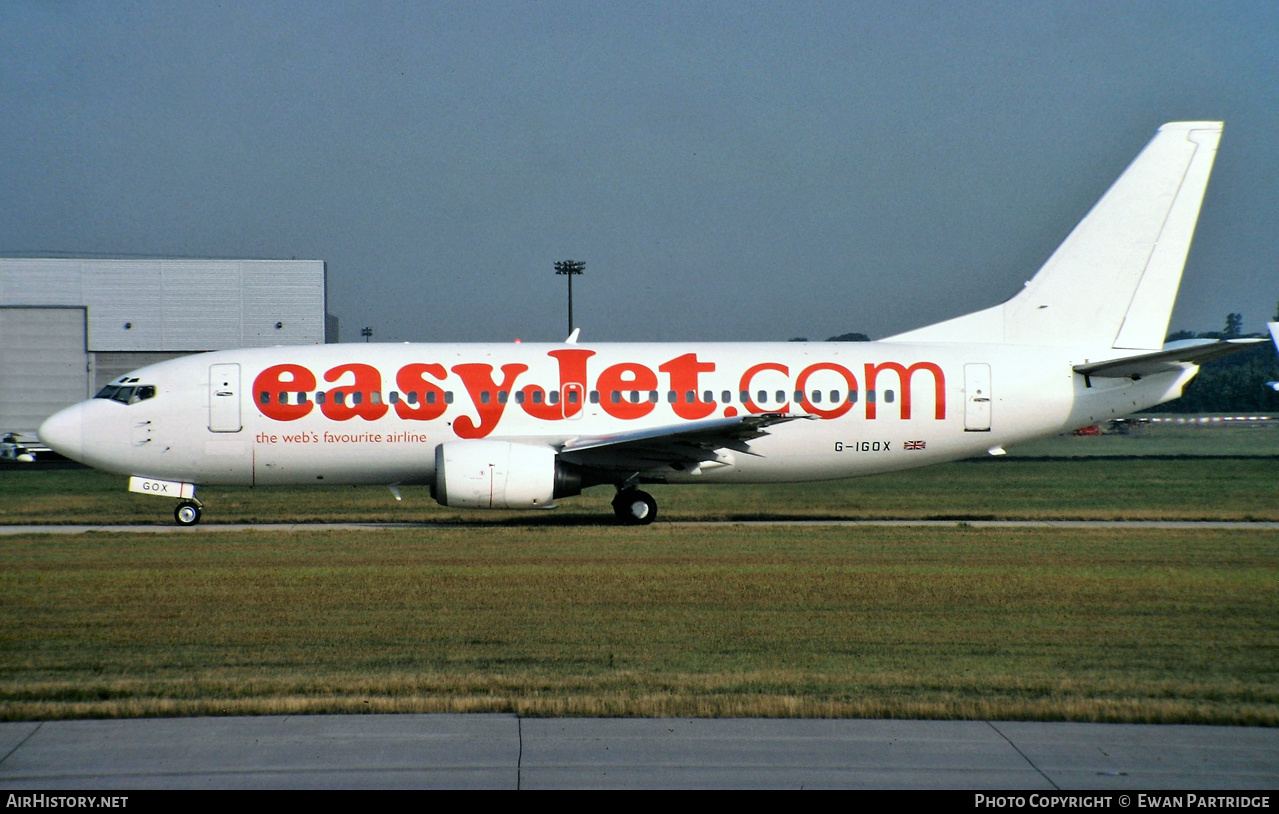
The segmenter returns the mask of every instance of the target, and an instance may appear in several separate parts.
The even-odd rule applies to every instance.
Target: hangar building
[[[0,433],[19,432],[32,437],[44,418],[65,406],[89,398],[110,381],[138,367],[191,353],[240,347],[311,344],[337,341],[337,321],[326,313],[326,263],[315,260],[203,260],[0,259]]]

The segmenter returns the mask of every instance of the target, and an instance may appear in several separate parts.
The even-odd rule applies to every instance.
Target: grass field
[[[9,719],[133,715],[395,711],[512,711],[535,715],[762,715],[1038,719],[1279,724],[1279,532],[1103,530],[1063,533],[1039,529],[723,527],[625,528],[459,528],[333,533],[290,533],[32,535],[3,539],[0,714]]]
[[[813,527],[659,524],[641,529],[606,526],[608,491],[595,490],[553,512],[496,514],[443,510],[415,489],[398,505],[383,488],[319,490],[207,490],[208,520],[435,520],[441,527],[358,531],[27,534],[0,537],[0,719],[158,715],[416,711],[513,711],[530,715],[844,716],[1137,721],[1279,725],[1279,532],[1270,530],[998,529],[968,527]],[[665,517],[1167,517],[1279,519],[1278,461],[1257,436],[1244,457],[1157,452],[1164,459],[1049,452],[830,484],[656,489]],[[170,522],[168,502],[124,493],[121,479],[80,470],[0,472],[0,522]]]

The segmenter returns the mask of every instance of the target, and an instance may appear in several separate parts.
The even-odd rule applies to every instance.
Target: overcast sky
[[[343,341],[358,341],[364,325],[385,341],[560,340],[566,332],[566,285],[552,264],[571,257],[588,264],[574,284],[575,316],[586,340],[774,340],[857,331],[880,337],[998,303],[1018,289],[1166,120],[1225,120],[1225,131],[1171,328],[1220,329],[1231,310],[1244,313],[1246,331],[1261,331],[1279,299],[1279,3],[1272,2],[507,2],[5,2],[0,5],[0,256],[67,254],[321,259],[328,262],[329,310],[341,319]]]

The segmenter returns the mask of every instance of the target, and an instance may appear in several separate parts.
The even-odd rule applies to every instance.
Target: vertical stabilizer
[[[1162,347],[1223,126],[1220,122],[1178,122],[1163,125],[1151,141],[1017,296],[1000,306],[896,336],[894,340],[995,342],[1028,345],[1087,345],[1151,351]]]

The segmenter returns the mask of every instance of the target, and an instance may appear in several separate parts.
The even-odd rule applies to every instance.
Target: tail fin
[[[1032,345],[1091,345],[1120,349],[1153,350],[1162,346],[1223,126],[1220,122],[1180,122],[1166,124],[1016,297],[1002,305],[889,338],[895,341],[959,341]]]

